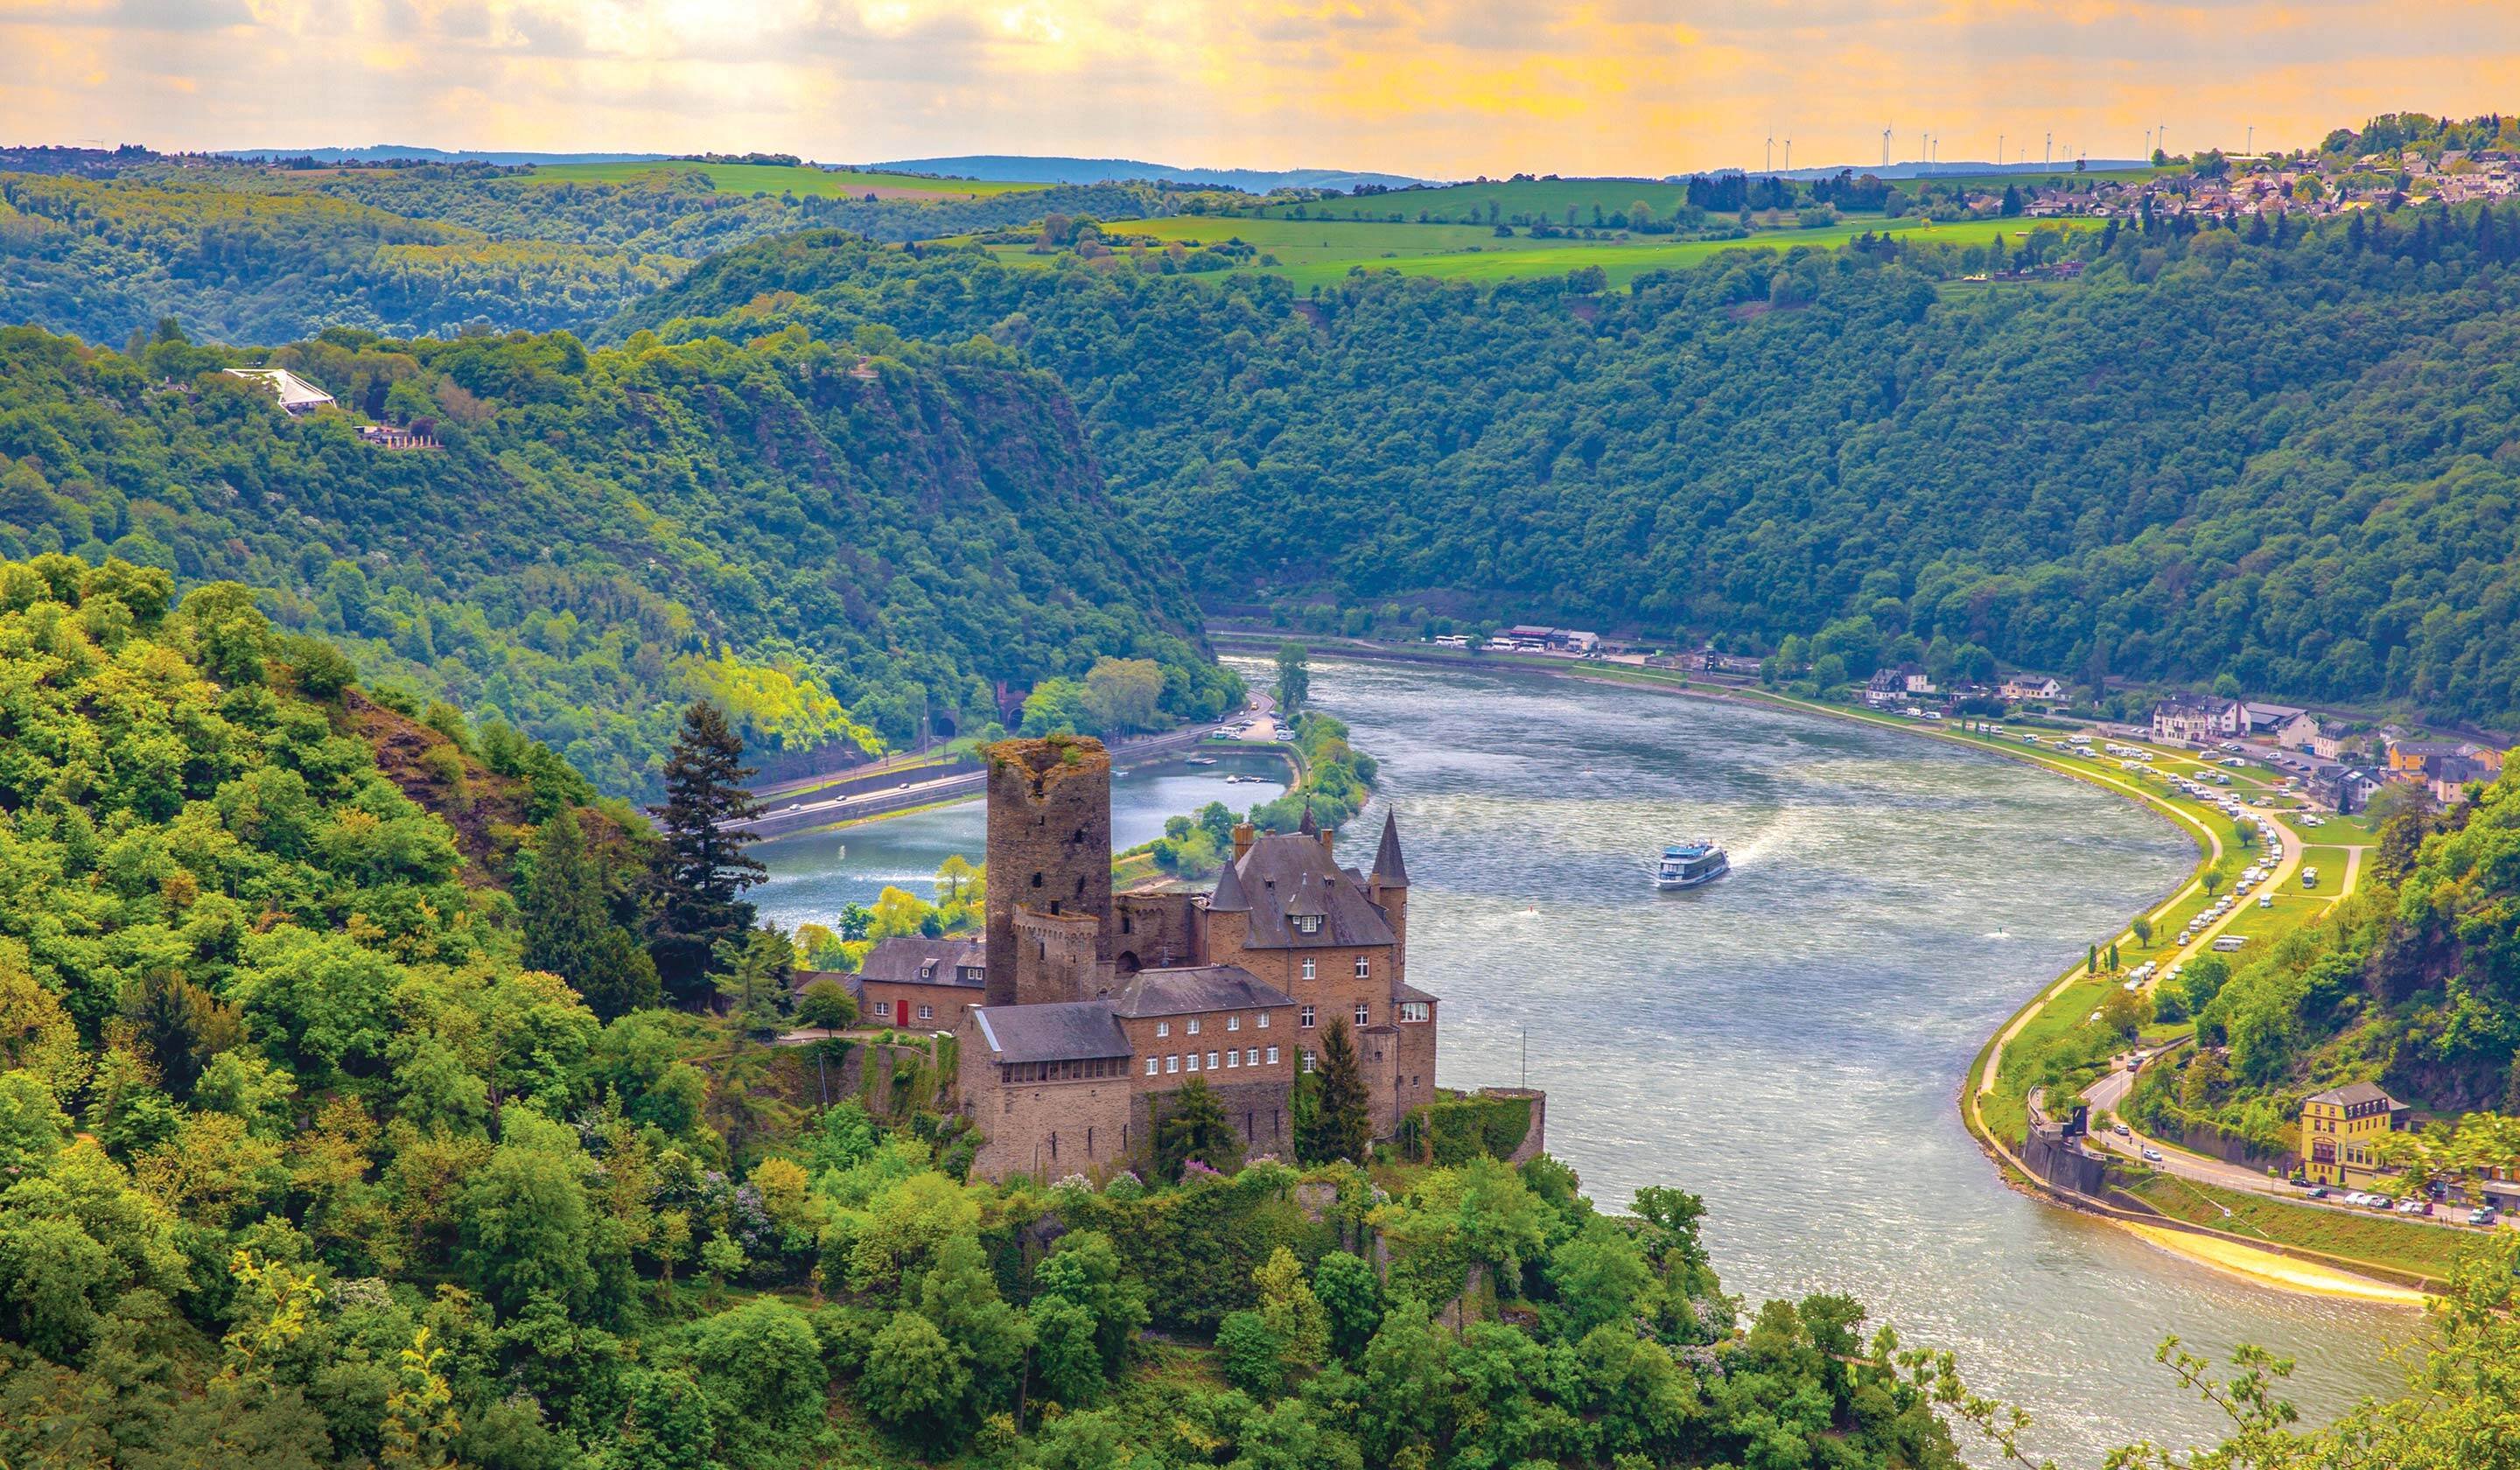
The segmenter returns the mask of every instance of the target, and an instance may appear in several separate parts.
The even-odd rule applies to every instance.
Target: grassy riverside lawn
[[[2456,1227],[2401,1220],[2391,1216],[2286,1202],[2164,1174],[2151,1173],[2127,1184],[2126,1189],[2166,1216],[2246,1238],[2317,1252],[2334,1258],[2446,1280],[2458,1254],[2476,1238]]]
[[[1920,233],[1965,245],[2027,238],[2032,228],[2086,229],[2097,226],[2093,219],[1990,220],[1936,224],[1912,218],[1851,216],[1825,228],[1763,230],[1737,240],[1677,241],[1648,236],[1593,240],[1500,238],[1485,226],[1273,219],[1243,216],[1183,215],[1169,218],[1106,222],[1105,234],[1192,246],[1239,240],[1279,262],[1244,269],[1282,276],[1300,288],[1335,283],[1354,268],[1397,270],[1406,275],[1481,282],[1552,277],[1589,266],[1600,266],[1612,286],[1624,286],[1645,272],[1701,265],[1727,250],[1803,245],[1833,250],[1868,232],[1878,235]],[[986,246],[1003,263],[1044,266],[1057,257],[1022,245]]]
[[[538,165],[518,181],[527,184],[621,184],[659,174],[699,173],[709,178],[718,191],[733,195],[788,194],[801,198],[859,197],[872,192],[879,197],[989,198],[1012,193],[1038,192],[1050,186],[1030,183],[947,179],[889,173],[837,171],[799,165],[655,160],[652,161]]]

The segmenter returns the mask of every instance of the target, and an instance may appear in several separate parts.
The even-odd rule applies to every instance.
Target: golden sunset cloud
[[[13,142],[141,142],[167,149],[411,143],[455,148],[616,152],[784,151],[839,162],[975,153],[1119,155],[1183,165],[1372,168],[1444,178],[1538,171],[1652,174],[1761,161],[1862,162],[1930,150],[1946,160],[2021,156],[2132,156],[2163,126],[2171,147],[2313,144],[2330,128],[2400,108],[2464,114],[2499,109],[2520,81],[2520,5],[2447,0],[2398,23],[2332,0],[2098,0],[2073,6],[1995,0],[1602,0],[1573,5],[1522,0],[0,0],[0,135]]]

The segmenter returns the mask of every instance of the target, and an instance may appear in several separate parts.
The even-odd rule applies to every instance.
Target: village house
[[[248,380],[269,389],[285,412],[292,417],[306,415],[335,405],[335,398],[289,370],[277,368],[231,368],[224,370],[227,375]]]
[[[2009,702],[2049,704],[2060,700],[2064,694],[2063,686],[2053,677],[2020,675],[2003,683],[2000,690],[2001,696]]]
[[[2151,735],[2156,740],[2206,745],[2243,733],[2244,709],[2237,701],[2208,695],[2179,694],[2155,703],[2150,716]]]
[[[1868,682],[1865,696],[1868,705],[1876,708],[1895,706],[1913,696],[1931,696],[1937,691],[1931,677],[1920,667],[1911,662],[1876,670]]]
[[[915,1030],[952,1031],[965,1005],[983,994],[985,951],[979,940],[968,938],[931,939],[912,934],[876,941],[856,973],[798,970],[794,982],[798,991],[817,980],[830,979],[845,987],[857,1002],[861,1024]]]
[[[2380,1139],[2403,1127],[2408,1108],[2375,1084],[2362,1082],[2320,1091],[2304,1100],[2300,1126],[2300,1153],[2305,1174],[2313,1182],[2351,1188],[2366,1187],[2391,1171],[2381,1165],[2376,1148]]]
[[[2243,703],[2243,715],[2246,733],[2253,735],[2276,734],[2286,723],[2304,718],[2308,712],[2298,707],[2253,701]]]

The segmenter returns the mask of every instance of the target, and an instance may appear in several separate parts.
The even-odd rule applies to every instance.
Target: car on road
[[[2131,1136],[2130,1126],[2123,1122],[2113,1124],[2113,1132],[2120,1136]]]
[[[2491,1225],[2497,1223],[2499,1214],[2492,1207],[2479,1207],[2469,1211],[2465,1218],[2465,1223],[2472,1225]]]
[[[2421,1199],[2408,1199],[2397,1204],[2394,1213],[2410,1216],[2429,1216],[2432,1211],[2431,1201]]]
[[[2313,1184],[2308,1189],[2305,1197],[2312,1199],[2323,1199],[2329,1197],[2329,1190],[2323,1185]]]
[[[2164,1162],[2164,1156],[2159,1150],[2147,1146],[2141,1149],[2141,1156],[2146,1162]]]

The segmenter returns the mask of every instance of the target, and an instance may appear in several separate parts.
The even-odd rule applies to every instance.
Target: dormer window
[[[1318,934],[1322,927],[1322,915],[1308,913],[1296,915],[1294,919],[1295,928],[1300,933],[1307,935]]]

